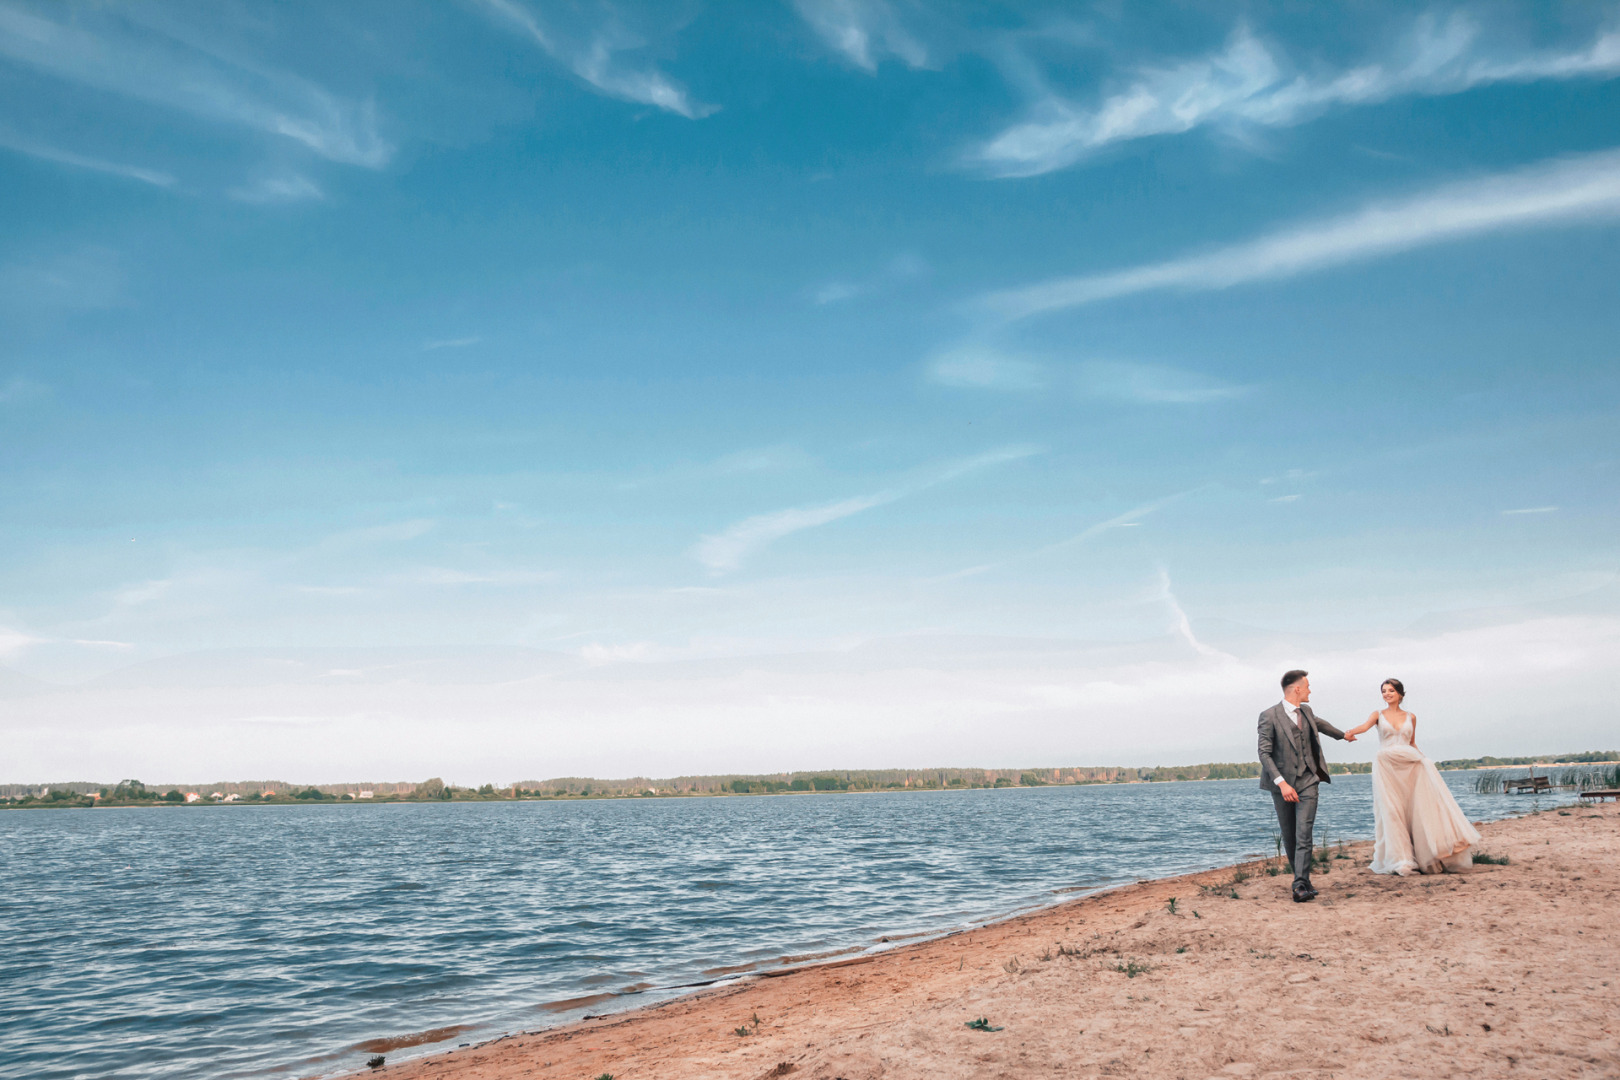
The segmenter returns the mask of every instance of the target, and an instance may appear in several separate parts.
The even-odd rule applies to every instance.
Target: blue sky
[[[0,669],[11,778],[440,775],[468,783],[553,775],[942,764],[1145,763],[1251,756],[1251,724],[1285,666],[1311,666],[1323,715],[1359,720],[1385,674],[1406,678],[1435,753],[1536,752],[1604,743],[1620,657],[1619,521],[1620,5],[928,5],[870,0],[760,4],[36,4],[0,3]]]

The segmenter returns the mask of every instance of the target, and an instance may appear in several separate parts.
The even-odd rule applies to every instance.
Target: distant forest
[[[457,787],[436,777],[422,782],[374,782],[299,786],[282,781],[244,781],[148,786],[135,779],[109,785],[83,781],[33,785],[0,785],[0,805],[13,807],[233,803],[241,804],[338,802],[463,801],[533,799],[789,794],[799,792],[839,792],[1021,788],[1062,785],[1241,779],[1258,777],[1258,762],[1144,767],[1078,767],[1007,769],[957,768],[870,770],[825,770],[763,774],[693,775],[662,779],[639,777],[616,779],[573,777],[520,781],[506,786]],[[1620,761],[1620,751],[1589,751],[1571,754],[1530,757],[1452,759],[1436,763],[1445,770],[1542,764]],[[1368,773],[1370,763],[1332,763],[1328,766],[1334,774]]]

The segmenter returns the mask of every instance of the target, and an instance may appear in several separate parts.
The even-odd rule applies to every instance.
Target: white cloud
[[[578,77],[608,96],[650,105],[692,119],[703,117],[717,111],[718,107],[694,102],[686,90],[655,69],[628,69],[619,63],[618,54],[641,47],[645,42],[610,21],[596,29],[585,44],[570,43],[548,30],[528,8],[514,0],[483,0],[484,5],[529,36],[545,53],[566,66]]]
[[[1037,452],[1031,447],[1008,447],[956,463],[918,482],[869,494],[809,507],[790,508],[743,519],[719,533],[703,537],[692,549],[692,556],[716,574],[736,569],[747,557],[777,540],[797,532],[827,524],[900,499],[982,468],[1030,456]]]
[[[930,362],[926,371],[931,382],[959,388],[1022,392],[1042,390],[1061,383],[1070,383],[1080,397],[1106,401],[1140,404],[1199,404],[1231,399],[1249,393],[1248,387],[1236,386],[1202,374],[1170,366],[1118,361],[1089,361],[1071,365],[1056,364],[979,345],[968,345],[943,353]]]
[[[368,549],[378,545],[400,543],[416,539],[432,530],[437,523],[431,519],[409,519],[381,525],[359,527],[332,534],[320,540],[310,551],[326,553]]]
[[[507,586],[522,586],[554,583],[562,577],[557,571],[531,571],[509,570],[468,571],[443,567],[424,567],[403,575],[402,580],[411,583],[451,586],[475,584],[489,584]]]
[[[1311,74],[1291,71],[1289,63],[1246,29],[1239,29],[1221,53],[1168,67],[1143,69],[1132,81],[1089,108],[1049,91],[1033,106],[1029,118],[1006,129],[969,155],[969,163],[1002,177],[1031,176],[1070,166],[1103,147],[1149,136],[1182,133],[1201,127],[1284,126],[1299,123],[1333,106],[1370,104],[1405,95],[1446,95],[1493,83],[1593,77],[1610,78],[1620,73],[1620,31],[1602,34],[1587,47],[1573,52],[1543,52],[1506,59],[1484,56],[1478,46],[1479,28],[1466,16],[1458,13],[1445,20],[1420,18],[1393,58],[1335,73]]]
[[[286,173],[257,179],[230,192],[231,197],[239,201],[257,204],[273,204],[325,199],[324,191],[313,181],[297,173]]]
[[[472,346],[481,343],[482,339],[479,335],[453,339],[432,340],[424,342],[422,347],[424,351],[433,351],[443,349],[458,349]]]
[[[881,270],[865,279],[853,281],[843,280],[826,283],[811,291],[811,298],[816,305],[823,306],[883,292],[927,273],[929,269],[928,261],[917,255],[908,253],[895,257]]]
[[[861,294],[861,287],[854,283],[838,281],[825,284],[816,288],[811,295],[815,304],[819,306],[836,303],[851,299]]]
[[[1204,254],[1100,274],[1071,277],[989,294],[982,303],[1010,320],[1150,291],[1169,290],[1218,290],[1253,281],[1278,279],[1499,230],[1574,222],[1620,215],[1620,152],[1610,151],[1562,159],[1482,179],[1448,185],[1404,201],[1379,204],[1349,215],[1290,228]]]
[[[693,556],[715,573],[736,569],[747,556],[773,542],[795,532],[829,523],[896,500],[903,495],[898,491],[886,491],[811,507],[791,508],[747,518],[714,535],[703,537],[693,549]]]
[[[892,55],[914,69],[928,66],[927,50],[903,26],[893,5],[885,0],[794,0],[795,8],[808,25],[829,45],[862,70],[873,74],[884,55]]]
[[[33,645],[41,643],[47,640],[24,632],[0,626],[0,657],[9,656],[19,652]]]
[[[172,589],[175,583],[171,578],[143,582],[137,585],[126,586],[116,592],[115,601],[121,607],[134,607],[149,603],[161,598]]]
[[[1439,631],[1318,635],[1255,632],[1228,641],[1201,625],[1195,607],[1183,634],[1173,594],[1141,597],[1169,615],[1168,632],[1155,639],[1106,646],[1070,640],[966,640],[924,635],[874,641],[869,646],[751,657],[743,662],[660,660],[657,644],[604,645],[566,658],[540,653],[516,666],[452,649],[364,677],[321,677],[368,666],[340,650],[299,653],[247,670],[228,653],[202,654],[137,677],[34,691],[0,709],[7,781],[41,780],[50,776],[281,776],[300,782],[355,780],[354,762],[386,778],[443,775],[465,784],[562,775],[669,775],[844,766],[1157,764],[1250,758],[1255,714],[1274,700],[1279,673],[1295,665],[1313,671],[1313,704],[1332,721],[1348,727],[1374,706],[1380,679],[1402,676],[1424,725],[1420,740],[1431,757],[1552,752],[1600,747],[1613,735],[1605,709],[1620,656],[1620,619],[1611,614],[1502,617]],[[1366,741],[1330,749],[1335,760],[1369,760],[1376,747]],[[287,739],[282,724],[303,725],[298,739]]]
[[[1556,512],[1560,508],[1557,506],[1544,506],[1540,507],[1502,510],[1502,515],[1536,515]]]
[[[1036,360],[1006,353],[984,346],[971,345],[958,348],[937,356],[928,366],[928,377],[932,382],[953,387],[1021,391],[1040,389],[1047,384],[1047,373],[1044,365]]]
[[[1092,361],[1080,365],[1076,376],[1081,394],[1098,399],[1143,404],[1199,404],[1231,399],[1248,393],[1250,388],[1232,385],[1202,374],[1168,366],[1114,361]]]
[[[42,160],[73,167],[135,180],[158,187],[171,187],[177,182],[174,176],[161,171],[80,154],[25,138],[8,131],[0,130],[0,147]]]
[[[394,148],[378,134],[374,110],[370,103],[348,102],[304,78],[225,57],[220,51],[188,46],[169,36],[138,32],[113,19],[76,18],[73,22],[58,22],[0,4],[0,55],[67,81],[161,106],[291,139],[330,160],[379,169],[391,159]]]

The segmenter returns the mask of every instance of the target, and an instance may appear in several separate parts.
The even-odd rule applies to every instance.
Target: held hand
[[[1357,735],[1353,732],[1345,732],[1344,741],[1354,743],[1357,739]]]
[[[1298,803],[1298,797],[1297,791],[1285,781],[1278,786],[1285,801],[1291,803]]]

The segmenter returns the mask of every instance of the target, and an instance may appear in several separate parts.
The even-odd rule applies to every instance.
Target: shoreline
[[[1514,856],[1508,866],[1480,865],[1469,874],[1389,879],[1364,870],[1370,842],[1351,843],[1316,879],[1323,898],[1305,906],[1286,901],[1287,875],[1264,872],[1270,859],[1110,887],[993,921],[846,958],[752,973],[607,1015],[441,1051],[350,1075],[506,1079],[520,1077],[761,1077],[802,1071],[816,1080],[1011,1075],[1246,1075],[1242,1053],[1217,1063],[1199,1049],[1200,1013],[1226,1013],[1228,1025],[1287,1029],[1277,1037],[1301,1037],[1277,1006],[1288,999],[1284,988],[1331,989],[1351,1002],[1405,994],[1440,1019],[1367,1039],[1355,1050],[1354,1068],[1331,1062],[1291,1075],[1400,1075],[1404,1060],[1377,1049],[1464,1038],[1481,1044],[1471,1048],[1506,1066],[1553,1052],[1561,1075],[1596,1075],[1620,1065],[1614,1022],[1585,1033],[1596,1072],[1557,1051],[1537,1051],[1544,1025],[1525,1024],[1514,1055],[1503,1024],[1473,1028],[1447,1018],[1468,1003],[1460,1000],[1455,974],[1472,964],[1487,980],[1460,997],[1502,995],[1501,985],[1541,978],[1565,981],[1576,966],[1608,973],[1620,959],[1611,925],[1620,874],[1606,868],[1620,855],[1620,807],[1575,806],[1530,812],[1483,825],[1483,851]],[[1431,936],[1449,939],[1451,957],[1390,951],[1361,918],[1331,935],[1342,915],[1372,915],[1381,932],[1387,912],[1360,909],[1380,898],[1413,901],[1411,942],[1432,945]],[[1441,966],[1410,991],[1373,968],[1376,953]],[[1267,965],[1293,969],[1275,987],[1262,983],[1252,1003],[1223,996]],[[1166,1034],[1137,1002],[1162,1002],[1186,1012],[1188,1022]],[[1514,920],[1535,940],[1495,954],[1481,938],[1491,938]],[[1299,927],[1312,940],[1286,955],[1272,939],[1281,924]],[[1578,911],[1602,904],[1602,916],[1586,932],[1544,902]],[[1142,1046],[1136,1057],[1088,1058],[1089,1045]],[[1573,862],[1582,870],[1554,881],[1533,868],[1545,862],[1562,872]],[[982,1015],[1006,1032],[973,1032],[962,1025]],[[1019,1053],[983,1056],[1017,1031]],[[1223,1004],[1191,1004],[1212,989]],[[1091,1009],[1076,1013],[1073,1002],[1090,998]],[[1454,1056],[1461,1044],[1433,1048]]]

